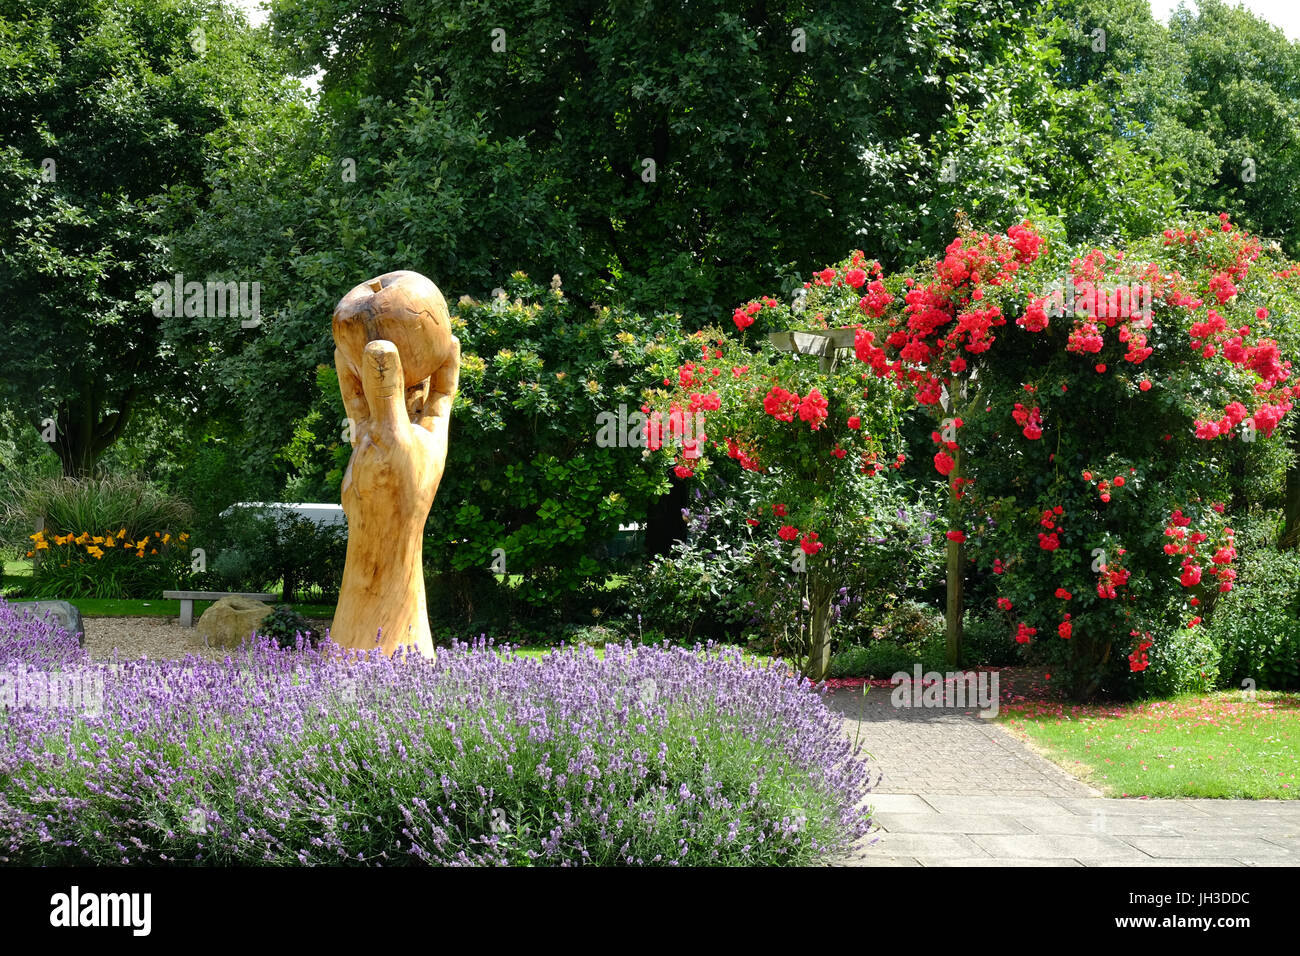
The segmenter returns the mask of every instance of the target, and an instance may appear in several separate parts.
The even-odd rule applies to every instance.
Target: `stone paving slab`
[[[1078,867],[1084,865],[1073,859],[1067,858],[1054,859],[1042,858],[989,858],[924,858],[916,860],[917,866],[930,867]]]
[[[1002,834],[1029,833],[1030,829],[1012,817],[987,814],[953,813],[937,813],[932,811],[928,813],[910,813],[880,812],[873,816],[873,821],[886,832],[917,833],[978,834]]]
[[[1107,858],[1127,862],[1139,863],[1149,856],[1120,837],[1101,835],[1072,835],[1066,836],[1046,834],[1008,835],[975,834],[969,838],[990,856],[997,858],[1029,858],[1054,859]],[[1232,854],[1208,854],[1204,855],[1232,856]]]
[[[862,741],[882,779],[865,801],[872,810],[874,829],[840,865],[880,867],[1043,866],[1300,866],[1300,800],[1106,799],[974,711],[894,709],[888,693],[842,691],[826,695],[826,705],[843,717],[846,734]]]
[[[1226,867],[1243,867],[1255,865],[1228,858],[1210,858],[1197,857],[1180,859],[1168,858],[1154,858],[1139,864],[1145,868]],[[1074,862],[1086,867],[1130,867],[1135,865],[1128,861],[1105,858],[1085,859]]]

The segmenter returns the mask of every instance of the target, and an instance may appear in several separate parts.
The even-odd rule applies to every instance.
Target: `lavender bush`
[[[461,644],[437,660],[337,660],[324,648],[281,649],[266,640],[226,660],[79,664],[100,670],[106,693],[101,713],[51,707],[10,709],[0,721],[0,861],[15,864],[808,864],[846,847],[866,831],[867,768],[815,692],[777,666],[755,667],[730,650],[609,647],[603,660],[587,648],[532,659]]]
[[[56,670],[88,663],[89,657],[74,635],[70,635],[58,622],[46,617],[37,617],[30,608],[19,609],[0,597],[0,668],[11,669],[17,667]]]

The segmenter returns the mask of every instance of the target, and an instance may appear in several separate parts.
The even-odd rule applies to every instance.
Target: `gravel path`
[[[115,650],[124,658],[181,659],[193,654],[216,660],[224,659],[226,653],[223,649],[207,647],[196,629],[181,626],[177,618],[155,617],[84,617],[85,647],[94,659],[111,659]],[[329,626],[330,622],[313,620],[312,624],[322,630]]]

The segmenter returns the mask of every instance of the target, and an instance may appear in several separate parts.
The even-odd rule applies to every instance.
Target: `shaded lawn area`
[[[1054,700],[1024,698],[1004,702],[999,719],[1005,727],[1059,765],[1112,797],[1177,797],[1295,799],[1300,795],[1300,693],[1259,691],[1250,700],[1240,691],[1233,690],[1204,695],[1187,695],[1169,700],[1106,705],[1075,705]]]
[[[83,617],[123,617],[152,616],[177,618],[180,614],[180,600],[111,599],[75,598],[70,601],[81,613]],[[331,604],[297,603],[290,605],[306,617],[312,619],[332,619],[336,607]],[[215,602],[209,601],[194,601],[194,618],[196,622],[203,612]],[[268,602],[275,606],[280,602]]]
[[[562,650],[559,646],[539,645],[517,645],[498,649],[502,653],[525,657],[539,659],[550,653]],[[774,659],[769,655],[756,653],[744,648],[741,652],[743,661],[748,664],[755,665],[765,664]],[[596,656],[603,659],[605,652],[605,647],[593,647]]]

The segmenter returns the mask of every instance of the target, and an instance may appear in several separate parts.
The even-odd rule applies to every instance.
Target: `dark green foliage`
[[[1221,676],[1227,685],[1234,688],[1289,689],[1300,687],[1300,553],[1294,550],[1279,552],[1270,547],[1275,527],[1272,522],[1263,522],[1250,527],[1240,561],[1239,576],[1232,591],[1216,602],[1208,632],[1221,653]]]
[[[310,624],[305,617],[290,606],[281,604],[275,607],[262,621],[257,630],[258,634],[273,638],[281,648],[294,648],[300,639],[306,646],[314,646],[319,643],[321,636]]]
[[[1203,626],[1177,630],[1165,635],[1148,652],[1148,668],[1132,676],[1144,694],[1154,697],[1164,698],[1187,693],[1206,693],[1216,688],[1220,674],[1220,651],[1212,635]]]
[[[237,508],[221,518],[214,545],[208,549],[208,568],[206,574],[194,579],[215,590],[260,591],[278,586],[285,600],[292,601],[299,595],[313,594],[313,599],[327,602],[336,598],[340,587],[346,553],[346,528],[342,525],[319,525],[310,519],[294,513],[270,508]]]

